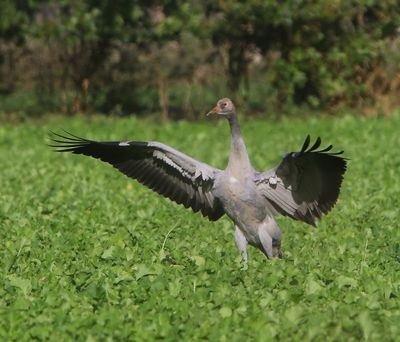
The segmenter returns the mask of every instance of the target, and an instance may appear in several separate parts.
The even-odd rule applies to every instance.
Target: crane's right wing
[[[166,145],[156,142],[131,141],[101,142],[85,139],[70,134],[64,135],[52,133],[51,139],[57,145],[50,145],[60,152],[70,152],[94,157],[110,164],[129,177],[137,180],[144,185],[179,204],[183,204],[186,208],[191,207],[194,212],[200,212],[212,221],[217,220],[224,215],[224,211],[219,201],[211,194],[216,175],[221,171],[206,164],[198,161]]]

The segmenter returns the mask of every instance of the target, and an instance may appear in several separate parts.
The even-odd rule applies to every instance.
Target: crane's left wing
[[[179,204],[183,204],[186,208],[191,207],[194,212],[200,211],[203,215],[214,221],[225,215],[219,201],[211,194],[216,175],[221,171],[206,164],[196,160],[168,146],[158,142],[129,141],[100,142],[81,138],[70,134],[62,135],[52,132],[51,139],[57,145],[49,145],[61,152],[70,152],[94,157],[110,164],[129,177],[135,179],[144,185]]]
[[[340,156],[344,151],[331,153],[332,145],[324,149],[317,151],[321,143],[319,136],[312,147],[308,148],[310,143],[310,136],[307,137],[300,152],[293,152],[286,154],[280,164],[276,167],[268,171],[261,173],[256,173],[255,178],[255,182],[265,198],[271,203],[279,213],[315,226],[315,220],[330,211],[336,203],[340,190],[341,185],[346,168],[346,159]]]

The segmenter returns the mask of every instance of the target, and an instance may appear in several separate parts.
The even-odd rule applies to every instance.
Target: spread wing
[[[340,188],[346,168],[346,159],[340,156],[344,151],[331,153],[332,145],[324,149],[317,151],[321,143],[319,136],[312,147],[308,148],[310,144],[310,136],[307,137],[300,152],[293,152],[286,154],[280,164],[275,168],[265,172],[256,174],[255,181],[258,187],[266,199],[273,204],[276,210],[282,214],[315,226],[315,220],[330,211],[336,203],[340,190]]]
[[[198,161],[166,145],[156,142],[131,141],[119,142],[99,142],[78,137],[71,134],[62,135],[53,132],[50,138],[56,144],[50,146],[55,147],[56,151],[87,155],[101,160],[110,164],[129,177],[135,179],[144,185],[179,204],[183,204],[186,208],[191,207],[194,212],[200,211],[203,215],[214,221],[223,216],[224,212],[219,202],[212,194],[212,189],[216,175],[221,171],[206,164]]]

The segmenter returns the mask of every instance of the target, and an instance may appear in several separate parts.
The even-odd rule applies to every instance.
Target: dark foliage
[[[248,112],[292,112],[299,107],[333,112],[342,107],[352,107],[366,114],[376,113],[378,108],[387,115],[398,102],[400,53],[399,48],[400,6],[398,1],[311,1],[307,0],[263,1],[259,0],[197,1],[90,0],[80,1],[71,0],[53,1],[23,0],[17,1],[5,0],[0,3],[0,114],[37,115],[44,111],[62,112],[68,114],[91,111],[120,114],[161,112],[163,120],[186,117],[193,120],[219,96],[233,96]]]

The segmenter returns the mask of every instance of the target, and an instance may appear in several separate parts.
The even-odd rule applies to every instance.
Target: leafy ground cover
[[[400,335],[400,231],[399,227],[400,185],[400,117],[395,115],[391,120],[358,118],[252,121],[243,122],[243,130],[254,165],[259,169],[269,168],[279,161],[280,154],[300,147],[306,134],[321,135],[324,141],[346,151],[351,160],[337,207],[314,229],[286,218],[278,219],[284,234],[282,260],[267,260],[258,250],[250,249],[248,266],[243,265],[234,246],[232,223],[226,218],[213,223],[153,193],[104,164],[86,157],[54,153],[45,145],[47,130],[64,128],[78,135],[104,140],[137,139],[162,141],[217,167],[224,167],[227,157],[229,132],[225,122],[172,123],[165,127],[134,119],[90,118],[57,118],[15,125],[3,124],[0,128],[0,340],[151,340],[155,339],[182,340],[242,341],[248,338],[262,341],[275,340],[355,341],[364,340],[395,341]]]

